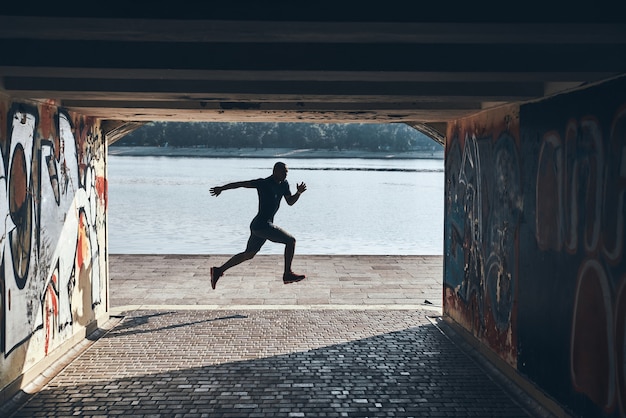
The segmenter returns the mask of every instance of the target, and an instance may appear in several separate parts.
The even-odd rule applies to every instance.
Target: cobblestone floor
[[[72,362],[11,416],[16,417],[58,416],[217,417],[452,417],[526,417],[530,414],[482,369],[443,334],[428,317],[433,311],[419,310],[331,310],[172,310],[132,310],[110,331]]]

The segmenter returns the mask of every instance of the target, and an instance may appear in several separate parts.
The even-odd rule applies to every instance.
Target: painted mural
[[[446,153],[445,222],[445,265],[444,296],[447,313],[513,366],[517,362],[516,310],[518,273],[517,239],[523,201],[519,152],[519,123],[516,108],[508,108],[482,117],[459,121],[449,126]]]
[[[106,312],[105,247],[106,183],[104,172],[106,151],[97,121],[68,113],[52,105],[0,102],[0,234],[0,312],[2,324],[0,347],[2,351],[0,388],[5,386],[31,366],[49,354],[52,350]]]
[[[494,110],[449,124],[446,146],[444,312],[574,416],[626,417],[626,262],[624,258],[626,197],[626,76],[612,81],[534,103]]]
[[[519,305],[519,370],[538,384],[561,403],[581,416],[626,416],[626,262],[624,255],[626,201],[626,78],[621,79],[541,102],[523,106],[520,110],[522,125],[522,152],[526,157],[523,170],[528,173],[524,189],[527,198],[525,204],[526,224],[521,236],[524,259],[520,271],[525,280],[520,284]]]

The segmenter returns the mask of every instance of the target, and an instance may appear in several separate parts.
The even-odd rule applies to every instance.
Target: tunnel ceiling
[[[292,2],[271,8],[262,3],[205,2],[211,6],[205,10],[170,2],[130,2],[120,3],[105,2],[107,8],[85,11],[85,2],[75,4],[50,2],[43,7],[21,2],[16,6],[5,5],[0,14],[0,79],[3,92],[14,98],[50,100],[69,109],[111,121],[227,121],[402,122],[435,125],[505,103],[528,101],[626,73],[626,25],[617,10],[570,7],[550,12],[528,7],[505,10],[492,6],[482,11],[475,5],[460,6],[442,2],[412,11],[386,1],[375,8],[353,7],[343,11],[322,8],[324,4]]]

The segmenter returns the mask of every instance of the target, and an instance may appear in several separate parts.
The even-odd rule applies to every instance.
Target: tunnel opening
[[[284,161],[290,169],[288,180],[294,194],[296,182],[305,181],[309,186],[308,193],[294,210],[282,208],[277,214],[277,223],[284,224],[287,230],[299,231],[299,253],[311,254],[376,255],[441,255],[443,247],[443,189],[444,181],[443,146],[406,124],[202,123],[149,123],[109,147],[110,228],[109,243],[111,253],[169,253],[212,254],[236,251],[246,244],[249,221],[254,217],[257,206],[256,195],[238,189],[219,199],[210,198],[208,191],[210,187],[233,181],[267,177],[275,161]],[[282,246],[268,243],[260,254],[282,253]]]
[[[258,202],[255,190],[244,189],[230,190],[217,198],[209,195],[210,187],[269,176],[276,161],[285,162],[289,168],[288,180],[293,194],[297,183],[306,182],[307,190],[293,208],[283,202],[274,222],[295,236],[297,242],[293,266],[312,279],[313,285],[285,288],[277,277],[282,274],[284,245],[267,241],[255,258],[231,269],[217,287],[218,303],[248,306],[274,305],[347,307],[359,305],[360,309],[385,306],[401,309],[423,307],[440,312],[442,306],[444,161],[442,145],[406,125],[392,126],[383,127],[419,137],[423,148],[392,150],[379,140],[375,150],[324,149],[320,146],[305,146],[294,141],[280,147],[175,147],[168,141],[145,148],[132,139],[109,147],[107,160],[109,184],[109,243],[111,286],[111,306],[116,310],[122,305],[159,302],[161,296],[129,295],[123,266],[131,265],[138,270],[136,278],[152,269],[143,279],[150,281],[160,277],[198,289],[207,288],[211,265],[218,266],[245,249],[250,233],[250,223],[257,211]],[[201,305],[214,301],[213,294],[183,292],[185,299],[169,299],[175,305]],[[319,132],[321,125],[296,123],[299,129]],[[335,124],[326,128],[338,130],[351,124]],[[242,123],[240,129],[251,129],[250,123]]]

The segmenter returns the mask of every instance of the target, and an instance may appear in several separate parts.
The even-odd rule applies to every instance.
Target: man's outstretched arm
[[[297,191],[295,194],[288,196],[285,197],[287,204],[291,206],[291,205],[295,204],[298,199],[299,199],[300,195],[306,191],[306,184],[303,182],[299,184],[297,184]]]
[[[217,186],[210,189],[210,194],[216,197],[220,195],[222,191],[234,189],[243,187],[246,188],[253,188],[254,186],[252,181],[243,181],[239,182],[235,182],[227,184],[223,186]]]

